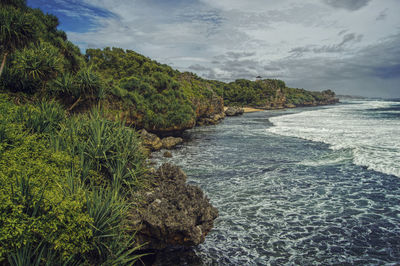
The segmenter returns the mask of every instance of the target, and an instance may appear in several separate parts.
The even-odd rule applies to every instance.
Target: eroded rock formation
[[[205,237],[212,228],[214,220],[218,215],[217,209],[211,205],[208,199],[203,193],[201,189],[196,186],[186,184],[186,175],[179,167],[169,164],[163,164],[155,173],[154,183],[148,191],[139,192],[137,204],[132,210],[129,219],[133,230],[137,231],[136,236],[138,243],[148,243],[142,248],[159,250],[173,246],[190,246],[197,245],[205,241]]]
[[[225,111],[226,116],[236,116],[240,115],[244,113],[244,109],[239,107],[228,107]]]

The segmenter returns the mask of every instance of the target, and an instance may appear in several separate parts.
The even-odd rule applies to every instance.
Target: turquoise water
[[[189,139],[180,149],[174,150],[172,159],[161,158],[161,151],[156,157],[163,161],[170,161],[182,167],[188,175],[190,183],[200,186],[220,212],[214,228],[207,237],[206,242],[195,249],[196,254],[204,265],[324,265],[341,264],[357,265],[395,264],[400,262],[400,168],[399,164],[400,102],[360,101],[320,108],[309,108],[286,111],[265,111],[227,119],[219,125],[193,129],[185,136]]]

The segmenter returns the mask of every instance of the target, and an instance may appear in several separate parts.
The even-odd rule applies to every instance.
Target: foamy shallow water
[[[392,174],[400,177],[400,103],[387,101],[357,101],[324,109],[302,112],[299,113],[271,118],[271,122],[275,125],[267,129],[270,132],[286,136],[291,136],[329,144],[331,148],[336,150],[343,149],[350,149],[353,153],[353,163],[388,174]]]
[[[248,114],[238,117],[226,119],[221,125],[198,128],[188,133],[189,141],[178,150],[174,150],[172,159],[161,158],[162,151],[156,156],[162,161],[167,161],[180,165],[188,174],[189,182],[200,186],[220,212],[220,216],[216,221],[214,230],[208,235],[206,241],[195,250],[204,265],[325,265],[329,264],[354,265],[394,264],[400,260],[400,177],[383,173],[356,164],[354,148],[346,146],[332,148],[334,144],[307,140],[303,137],[286,136],[274,127],[278,121],[287,124],[279,126],[288,128],[290,123],[305,123],[306,119],[291,119],[311,114],[315,122],[320,116],[311,112],[320,112],[339,117],[344,117],[329,110],[349,107],[337,105],[332,107],[289,111],[272,111]],[[323,132],[330,132],[327,122]],[[309,131],[316,137],[315,129]]]

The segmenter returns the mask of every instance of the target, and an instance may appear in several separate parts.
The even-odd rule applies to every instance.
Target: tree
[[[21,10],[10,6],[0,6],[0,19],[1,23],[0,28],[0,50],[3,55],[3,57],[0,69],[0,78],[3,71],[6,61],[8,55],[18,49],[22,48],[35,39],[34,19],[32,15]]]
[[[23,84],[23,90],[33,92],[37,90],[38,85],[41,85],[42,91],[43,93],[46,88],[47,82],[57,77],[59,73],[61,73],[63,69],[62,56],[57,48],[46,42],[41,42],[37,45],[31,45],[21,50],[18,50],[15,54],[13,62],[13,73]]]
[[[17,8],[26,8],[26,0],[1,0],[0,5],[0,7],[11,6],[13,6]]]

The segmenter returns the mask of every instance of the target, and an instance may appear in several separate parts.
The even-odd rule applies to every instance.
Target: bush
[[[26,127],[34,132],[41,133],[53,133],[60,129],[60,125],[65,119],[65,112],[63,108],[57,102],[53,101],[45,102],[47,101],[42,101],[37,108],[33,109],[34,108],[20,108],[18,113],[21,116],[27,116],[24,118]]]
[[[40,89],[45,90],[48,81],[55,78],[63,69],[62,58],[59,53],[59,50],[50,44],[45,42],[43,42],[36,46],[32,45],[16,52],[12,64],[13,66],[10,70],[14,80],[19,80],[20,84],[13,84],[14,89],[18,89],[25,92],[34,93]]]
[[[13,265],[41,265],[47,263],[54,265],[70,265],[83,263],[113,265],[128,265],[137,260],[133,239],[125,230],[124,223],[128,206],[127,200],[130,192],[138,186],[145,171],[145,163],[137,133],[120,122],[112,122],[102,117],[100,113],[95,111],[89,116],[65,118],[63,109],[54,102],[42,103],[38,106],[15,106],[6,95],[1,95],[0,102],[0,263],[8,257],[9,263]]]
[[[0,162],[0,258],[10,252],[20,249],[28,243],[38,245],[42,240],[51,245],[56,251],[65,256],[86,251],[90,249],[89,241],[92,233],[90,229],[91,219],[85,211],[85,199],[83,191],[78,191],[72,195],[64,193],[63,186],[65,186],[66,175],[71,169],[77,167],[76,162],[63,152],[53,153],[46,148],[45,141],[33,136],[27,136],[18,140],[20,145],[13,148],[8,147],[2,154]]]

